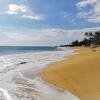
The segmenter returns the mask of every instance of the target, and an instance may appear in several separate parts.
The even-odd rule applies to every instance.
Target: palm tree
[[[92,32],[86,32],[85,35],[87,36],[89,41],[87,41],[91,44],[89,45],[94,45],[95,44],[94,35]]]
[[[94,37],[95,43],[96,45],[100,45],[100,31],[96,32],[95,33]]]

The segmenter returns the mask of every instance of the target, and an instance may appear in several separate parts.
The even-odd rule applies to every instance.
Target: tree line
[[[98,31],[94,33],[90,32],[86,32],[85,35],[85,37],[82,41],[76,40],[71,43],[68,45],[61,45],[64,46],[72,46],[70,47],[77,46],[96,46],[100,45],[100,31]]]

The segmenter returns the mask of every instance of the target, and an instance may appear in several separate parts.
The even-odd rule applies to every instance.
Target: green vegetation
[[[86,38],[81,41],[76,40],[71,43],[72,44],[66,45],[61,45],[61,47],[68,46],[72,46],[70,47],[77,46],[99,46],[100,44],[100,31],[94,33],[90,32],[86,32],[85,34]]]

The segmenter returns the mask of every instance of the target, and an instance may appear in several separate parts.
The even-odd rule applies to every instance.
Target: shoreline
[[[69,57],[73,55],[77,54],[79,53],[75,51],[79,49],[75,48],[74,48],[73,52],[72,52],[68,55],[64,55],[66,56],[61,59],[57,61],[55,61],[51,63],[46,65],[47,66],[43,68],[40,74],[40,77],[43,78],[43,73],[54,64],[64,61],[68,59],[69,59]],[[52,85],[52,84],[51,83],[51,85]]]
[[[41,73],[45,67],[46,68],[49,64],[56,62],[61,61],[65,56],[70,54],[73,50],[72,51],[68,49],[68,52],[64,51],[50,51],[37,53],[27,54],[29,53],[25,54],[17,55],[19,54],[11,55],[7,55],[1,56],[0,60],[2,61],[1,65],[5,66],[1,68],[4,68],[0,70],[0,76],[1,74],[0,81],[0,86],[1,88],[0,95],[2,95],[2,97],[0,97],[0,99],[4,98],[8,98],[9,97],[14,100],[24,99],[26,100],[26,98],[34,98],[36,100],[52,100],[53,97],[53,100],[61,100],[61,98],[63,98],[62,100],[67,100],[65,99],[72,100],[78,100],[67,92],[64,92],[59,89],[59,90],[53,86],[50,85],[41,79]],[[68,99],[69,98],[71,99]]]
[[[41,78],[44,83],[45,84],[50,87],[58,91],[58,92],[62,91],[60,92],[64,93],[69,96],[68,99],[69,100],[80,100],[80,99],[69,91],[65,89],[64,89],[61,87],[59,87],[49,82],[43,78],[43,73],[50,67],[54,64],[64,61],[69,59],[69,57],[74,55],[78,54],[77,49],[78,51],[78,48],[73,47],[72,46],[73,52],[68,55],[67,55],[62,59],[58,61],[48,64],[47,67],[43,68],[41,72],[40,73],[39,77]],[[71,99],[71,97],[72,97],[72,98]]]
[[[78,97],[82,100],[94,100],[96,99],[89,99],[91,98],[95,98],[95,96],[97,96],[96,100],[98,100],[100,99],[100,95],[99,97],[98,93],[94,94],[92,93],[93,96],[92,97],[90,92],[89,95],[86,95],[87,91],[93,92],[94,88],[95,90],[96,83],[94,82],[91,87],[90,81],[91,83],[91,81],[95,80],[95,78],[96,76],[93,77],[93,80],[91,79],[92,80],[88,79],[91,77],[92,78],[92,74],[91,74],[93,71],[94,70],[90,68],[93,68],[93,65],[92,67],[89,66],[92,65],[92,64],[89,63],[85,60],[92,61],[91,63],[95,66],[96,65],[96,70],[95,68],[96,72],[98,70],[97,66],[98,67],[100,63],[98,62],[100,59],[99,54],[100,54],[99,50],[95,52],[89,48],[79,47],[75,49],[78,49],[77,51],[75,50],[74,54],[75,53],[80,53],[76,55],[71,54],[73,55],[68,56],[68,58],[65,57],[65,59],[61,61],[57,62],[54,63],[49,65],[48,67],[43,70],[42,75],[42,79],[50,84],[54,85],[56,87],[63,89],[64,91],[68,91],[74,95]],[[89,65],[87,68],[82,66],[83,67],[79,66],[82,64]],[[77,69],[73,68],[73,65],[77,64],[76,65],[78,64],[80,65],[77,67],[75,66],[76,68]],[[94,58],[98,58],[99,60],[95,61],[97,60],[94,61]],[[84,71],[84,74],[86,73],[86,75],[82,75]],[[99,81],[98,78],[96,81],[100,82]],[[68,73],[67,68],[70,72]],[[88,54],[90,56],[85,56]],[[72,67],[71,68],[69,67],[68,66],[68,65]],[[90,76],[88,73],[88,72],[90,72]],[[93,89],[90,88],[93,86]],[[99,64],[96,64],[97,62]],[[83,80],[81,79],[82,77],[83,79]],[[82,71],[81,70],[83,69],[83,71]],[[66,75],[67,72],[68,74]],[[86,79],[84,78],[87,77]],[[70,64],[72,63],[74,64]],[[91,71],[89,70],[91,69]],[[81,71],[82,73],[81,75]],[[88,87],[86,86],[88,85]],[[96,89],[98,89],[97,87]],[[86,72],[85,71],[86,69]],[[86,84],[87,82],[87,85]],[[85,88],[87,89],[84,89]]]

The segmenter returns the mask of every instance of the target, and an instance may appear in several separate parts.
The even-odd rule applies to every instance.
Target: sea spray
[[[13,100],[9,94],[8,95],[8,91],[2,88],[0,88],[0,91],[3,92],[4,98],[7,100]]]

